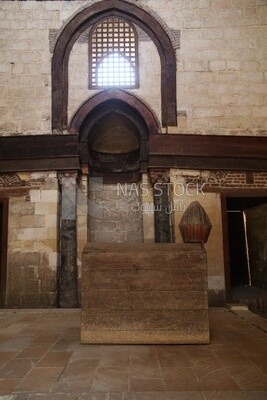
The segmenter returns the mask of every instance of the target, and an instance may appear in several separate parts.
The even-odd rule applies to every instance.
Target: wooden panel
[[[0,160],[35,159],[59,157],[78,157],[78,135],[32,135],[30,136],[22,136],[0,137]]]
[[[28,171],[45,171],[54,170],[58,171],[61,170],[66,171],[73,170],[77,170],[80,168],[79,163],[79,158],[56,158],[52,159],[46,158],[48,159],[39,159],[11,160],[7,161],[7,160],[0,161],[0,172],[5,172]]]
[[[241,171],[267,171],[267,158],[238,158],[218,157],[210,156],[210,157],[169,155],[151,155],[149,158],[149,168],[157,167],[166,168],[173,168],[196,169],[226,170]]]
[[[0,139],[0,172],[29,171],[62,170],[76,170],[80,168],[79,157],[79,144],[77,135],[37,135],[33,136],[24,136],[2,137]]]
[[[150,148],[149,167],[201,169],[248,171],[267,171],[267,137],[210,136],[190,135],[151,135],[149,139]],[[61,170],[75,170],[80,169],[79,154],[79,135],[69,134],[67,135],[46,135],[24,136],[0,137],[0,172],[30,171]]]
[[[204,157],[222,157],[266,159],[267,155],[267,137],[230,136],[188,135],[173,135],[153,135],[149,137],[150,153],[152,155],[170,155],[181,156]]]

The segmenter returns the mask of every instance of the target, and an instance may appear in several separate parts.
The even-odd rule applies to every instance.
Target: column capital
[[[62,172],[58,173],[58,176],[59,182],[62,186],[64,184],[68,186],[71,185],[75,185],[77,180],[78,174],[78,172],[76,171],[69,171],[65,172]]]
[[[152,185],[158,184],[162,184],[169,183],[170,181],[170,173],[169,169],[150,169],[149,172],[148,177],[149,175],[149,179]]]

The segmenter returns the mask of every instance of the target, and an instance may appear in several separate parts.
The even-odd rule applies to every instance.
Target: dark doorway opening
[[[231,287],[236,286],[249,285],[249,275],[250,275],[248,258],[247,254],[245,225],[244,218],[244,214],[242,210],[227,210],[228,231],[229,245],[230,272]]]
[[[8,199],[0,199],[0,307],[2,308],[6,306],[6,287],[7,267],[7,247],[8,225]]]
[[[265,252],[267,237],[264,233],[267,225],[263,220],[267,221],[266,208],[262,211],[259,219],[259,214],[261,207],[267,204],[267,197],[226,197],[228,236],[229,268],[229,301],[247,304],[251,310],[263,315],[267,315],[267,292],[264,286],[264,278],[262,275],[261,280],[256,280],[255,276],[259,276],[257,266],[261,257],[261,253]],[[259,220],[262,220],[264,226],[259,228]],[[260,240],[257,236],[258,235],[262,236]]]

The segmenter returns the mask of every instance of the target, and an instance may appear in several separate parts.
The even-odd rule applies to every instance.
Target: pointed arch
[[[149,151],[148,145],[149,141],[149,135],[160,133],[159,125],[151,110],[140,100],[135,96],[129,93],[119,89],[108,89],[97,94],[86,100],[77,111],[72,119],[70,126],[70,133],[79,135],[80,151],[80,158],[83,165],[88,165],[100,168],[99,163],[102,155],[97,153],[92,147],[95,136],[93,132],[96,126],[107,118],[107,116],[116,115],[120,118],[128,121],[126,125],[134,127],[133,132],[139,144],[138,149],[125,155],[123,159],[125,168],[125,160],[130,156],[128,167],[137,171],[138,169],[143,172],[147,170]],[[109,155],[109,160],[113,160],[114,165],[119,162],[123,154]],[[98,160],[94,159],[92,163],[92,156],[97,155]]]
[[[89,115],[95,108],[108,101],[117,100],[125,104],[138,112],[139,115],[143,118],[147,128],[148,135],[160,133],[160,128],[157,119],[147,105],[135,96],[131,94],[120,89],[109,89],[98,93],[85,101],[76,112],[72,119],[69,129],[71,133],[75,134],[79,134],[82,124],[87,115]]]
[[[127,19],[136,24],[148,34],[156,46],[160,57],[161,65],[161,93],[162,115],[162,126],[177,126],[176,87],[176,64],[175,53],[169,36],[163,27],[157,19],[147,11],[136,5],[120,0],[106,0],[94,4],[88,7],[83,9],[70,20],[61,31],[54,48],[52,60],[52,126],[53,132],[60,132],[67,128],[68,120],[67,110],[68,106],[68,65],[70,52],[74,44],[80,35],[93,24],[105,17],[113,15]]]

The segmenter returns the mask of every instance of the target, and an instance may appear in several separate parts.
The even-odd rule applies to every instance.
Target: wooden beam
[[[62,158],[54,158],[30,159],[10,160],[6,160],[0,161],[0,172],[9,172],[30,171],[47,171],[52,170],[61,171],[76,170],[80,169],[79,158],[66,158],[60,157]]]
[[[78,135],[34,135],[30,136],[23,136],[1,137],[0,140],[0,172],[32,171],[61,170],[77,170],[80,168],[79,155],[79,148]]]
[[[162,135],[151,135],[149,139],[150,154],[154,156],[159,155],[161,156],[166,155],[180,156],[203,157],[236,158],[238,159],[242,158],[267,159],[267,137],[230,136],[193,135],[174,134]]]
[[[174,155],[153,155],[149,157],[149,168],[170,168],[193,169],[223,170],[244,171],[267,171],[267,159],[249,158],[238,158],[216,157],[211,156],[211,157],[178,156]]]
[[[33,135],[27,136],[19,135],[21,136],[0,137],[0,160],[36,159],[60,157],[78,157],[78,135],[68,134],[70,135]]]

